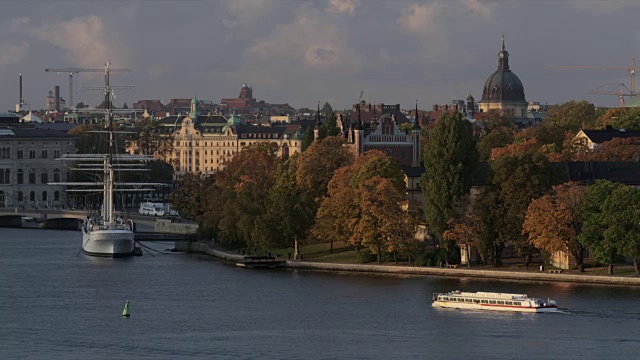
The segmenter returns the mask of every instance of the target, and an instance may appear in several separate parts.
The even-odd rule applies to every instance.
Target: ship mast
[[[105,65],[105,99],[104,103],[105,107],[105,124],[107,147],[107,152],[104,161],[103,215],[105,223],[111,228],[113,221],[113,213],[114,209],[113,205],[113,176],[114,178],[113,165],[114,142],[113,135],[113,123],[111,97],[110,78],[109,68],[110,66],[110,60]]]

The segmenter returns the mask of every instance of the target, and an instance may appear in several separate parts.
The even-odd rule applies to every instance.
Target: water
[[[481,280],[281,270],[271,271],[239,269],[208,257],[176,253],[123,259],[99,259],[79,255],[80,232],[13,229],[0,229],[0,358],[59,359],[147,358],[152,359],[198,358],[203,359],[431,359],[573,359],[636,358],[640,343],[640,289],[627,287],[597,287],[562,283],[506,282]],[[431,293],[455,289],[514,292],[556,299],[565,312],[558,314],[519,314],[435,309],[431,307]],[[121,315],[125,300],[130,300],[131,317],[124,319]],[[152,244],[157,250],[172,248],[170,244]]]

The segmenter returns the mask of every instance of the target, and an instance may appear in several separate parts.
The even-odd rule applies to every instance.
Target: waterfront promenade
[[[539,281],[550,282],[565,282],[604,285],[640,286],[640,277],[613,275],[592,275],[587,273],[575,274],[540,272],[525,271],[491,270],[464,267],[450,268],[409,266],[385,265],[353,264],[297,261],[285,260],[285,268],[330,271],[341,271],[411,275],[434,276],[465,278],[478,278],[508,280]],[[210,243],[200,242],[176,242],[176,249],[182,251],[201,253],[216,257],[226,261],[235,262],[244,258],[244,256],[226,251]]]

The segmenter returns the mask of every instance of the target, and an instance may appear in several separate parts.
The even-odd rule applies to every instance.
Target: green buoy
[[[122,314],[123,317],[128,317],[130,316],[129,307],[129,301],[127,300],[124,307]]]

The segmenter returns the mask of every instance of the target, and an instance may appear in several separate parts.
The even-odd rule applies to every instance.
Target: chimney
[[[55,86],[55,110],[59,112],[60,110],[60,86]]]
[[[433,106],[433,111],[437,111],[438,110],[438,106],[439,105],[435,104]]]
[[[19,74],[19,104],[24,104],[23,91],[23,85],[22,74]]]

